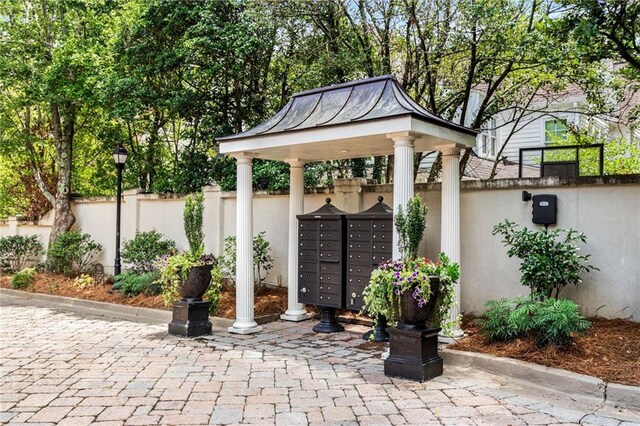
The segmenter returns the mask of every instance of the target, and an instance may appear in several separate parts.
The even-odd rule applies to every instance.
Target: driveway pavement
[[[366,327],[350,325],[344,333],[320,335],[311,332],[311,321],[297,324],[280,322],[267,324],[262,333],[250,336],[231,335],[220,330],[207,339],[184,339],[166,335],[166,327],[86,316],[34,307],[5,304],[0,309],[0,423],[79,425],[223,424],[298,425],[314,424],[367,425],[410,424],[433,425],[521,425],[556,424],[632,425],[631,420],[640,421],[639,413],[601,408],[598,403],[538,389],[506,378],[464,369],[445,368],[445,375],[423,384],[387,378],[382,373],[381,346],[362,341],[360,337]]]

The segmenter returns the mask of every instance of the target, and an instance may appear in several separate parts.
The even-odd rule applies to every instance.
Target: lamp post
[[[115,277],[121,273],[120,246],[120,233],[121,211],[122,183],[122,174],[128,154],[126,149],[122,146],[117,146],[114,151],[113,155],[117,172],[117,188],[116,211],[116,237],[115,252],[114,275]]]

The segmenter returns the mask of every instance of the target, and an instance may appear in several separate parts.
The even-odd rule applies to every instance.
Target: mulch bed
[[[111,303],[140,307],[170,310],[164,303],[160,295],[152,296],[148,295],[126,296],[117,291],[112,289],[111,284],[100,284],[89,286],[83,289],[77,288],[73,285],[74,279],[59,274],[38,274],[34,282],[27,288],[22,290],[27,292],[48,294]],[[274,288],[268,287],[256,294],[254,312],[256,317],[281,313],[285,311],[287,306],[287,288]],[[230,286],[224,286],[217,316],[231,319],[235,318],[236,306],[235,289]],[[0,288],[12,289],[10,276],[0,276]]]
[[[619,319],[589,318],[593,326],[582,336],[577,336],[573,345],[566,349],[561,349],[554,347],[538,348],[532,339],[518,338],[508,342],[487,342],[477,326],[473,322],[474,318],[466,315],[463,320],[463,328],[469,335],[449,347],[456,350],[476,352],[511,358],[597,377],[608,382],[640,386],[640,323]]]

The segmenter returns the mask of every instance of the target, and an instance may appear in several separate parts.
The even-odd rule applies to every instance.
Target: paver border
[[[624,408],[634,410],[640,410],[640,387],[606,382],[598,378],[561,369],[539,365],[534,363],[480,353],[455,350],[444,348],[439,351],[446,365],[460,367],[475,368],[490,373],[509,377],[530,383],[536,386],[578,396],[595,399],[604,404],[619,408]]]

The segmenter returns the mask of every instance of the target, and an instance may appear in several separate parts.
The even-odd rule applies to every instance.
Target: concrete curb
[[[68,310],[79,313],[129,320],[153,324],[168,324],[171,320],[172,312],[163,310],[115,304],[60,296],[6,289],[0,289],[0,295],[3,301],[26,305],[33,305],[51,308]]]
[[[152,324],[167,325],[172,319],[172,310],[165,310],[139,307],[102,302],[52,295],[0,288],[1,301],[25,305],[32,305],[56,309],[61,309],[83,314],[128,320]],[[234,320],[220,317],[210,317],[213,328],[224,330],[233,325]],[[256,317],[255,320],[259,325],[279,320],[279,314]]]
[[[640,387],[609,383],[597,378],[564,370],[522,361],[479,353],[453,350],[445,348],[439,351],[446,365],[461,367],[475,368],[493,374],[506,376],[527,382],[539,387],[578,396],[595,399],[607,405],[634,410],[640,410]]]

